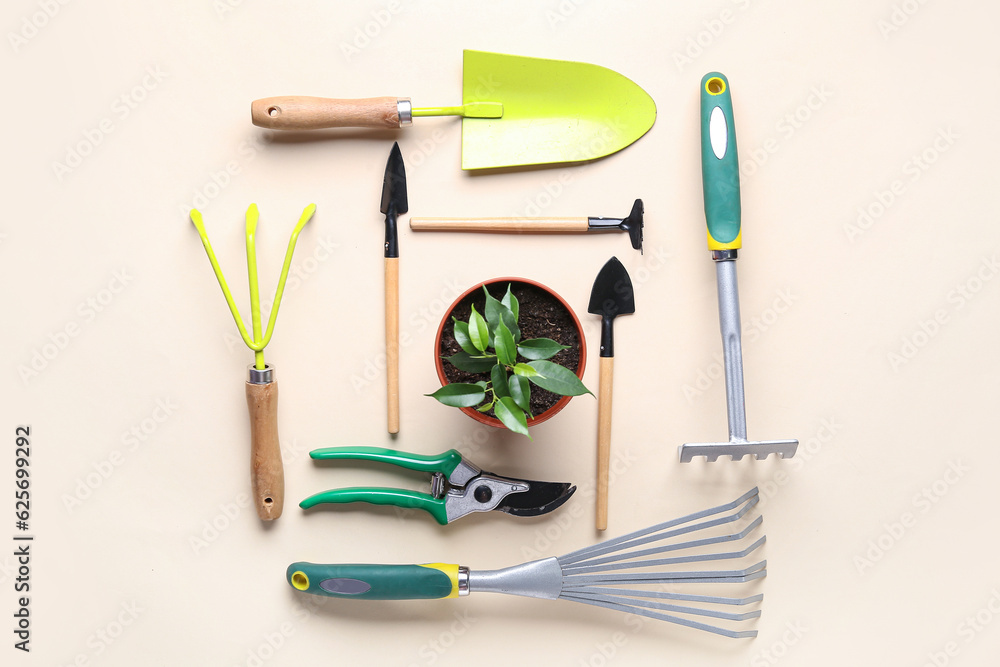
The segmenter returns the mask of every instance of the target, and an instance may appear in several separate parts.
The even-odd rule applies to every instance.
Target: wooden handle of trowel
[[[387,404],[388,432],[392,434],[398,433],[400,428],[399,419],[399,305],[398,258],[385,257],[385,326],[387,377]]]
[[[253,499],[259,518],[266,521],[274,520],[280,516],[283,508],[284,488],[283,467],[280,450],[277,425],[277,410],[278,390],[277,381],[261,384],[246,382],[246,396],[250,420],[251,444],[251,478]]]
[[[390,96],[361,99],[334,99],[304,96],[282,96],[254,100],[250,106],[253,125],[270,129],[291,130],[307,130],[340,127],[358,127],[397,128],[401,126],[399,111],[400,98]]]
[[[598,399],[598,455],[597,478],[597,503],[596,528],[601,531],[606,530],[608,522],[608,496],[610,457],[613,375],[614,357],[601,357]]]
[[[475,218],[447,218],[414,217],[410,218],[410,228],[415,231],[448,231],[498,233],[576,233],[589,231],[588,218],[582,217],[529,218],[525,217]]]

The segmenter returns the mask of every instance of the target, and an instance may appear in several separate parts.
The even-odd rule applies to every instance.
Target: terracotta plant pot
[[[582,380],[586,365],[586,341],[581,323],[570,305],[559,295],[548,287],[530,279],[514,277],[501,277],[480,282],[462,293],[449,307],[438,328],[434,344],[434,352],[435,366],[439,380],[443,386],[449,383],[444,366],[445,362],[440,353],[445,330],[450,324],[453,311],[473,292],[481,291],[484,285],[489,285],[514,283],[515,296],[518,283],[531,286],[552,296],[568,314],[576,331],[579,352],[578,365],[574,372]],[[563,395],[555,404],[533,418],[526,419],[528,427],[545,422],[563,409],[572,397]],[[505,428],[500,420],[487,414],[480,412],[473,407],[459,409],[476,421],[494,427]]]

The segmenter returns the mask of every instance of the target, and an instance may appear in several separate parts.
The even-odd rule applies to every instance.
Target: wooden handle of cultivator
[[[601,531],[606,530],[608,522],[608,497],[612,411],[613,369],[614,357],[601,357],[600,362],[600,373],[598,399],[598,455],[597,478],[597,503],[596,528]]]
[[[250,420],[251,442],[251,478],[253,498],[258,516],[262,520],[269,521],[277,518],[281,515],[283,507],[284,489],[283,466],[281,457],[277,425],[277,411],[278,389],[276,380],[265,384],[246,383],[246,396]]]
[[[387,402],[388,432],[392,434],[398,433],[400,428],[399,407],[399,307],[398,258],[387,258],[385,260],[385,322],[387,381]]]
[[[414,217],[410,218],[410,228],[415,231],[455,231],[493,233],[573,233],[586,232],[589,228],[589,219],[582,217],[548,218],[503,217],[499,218],[447,218]]]
[[[270,129],[291,130],[306,130],[343,127],[399,128],[400,124],[398,98],[390,96],[360,99],[334,99],[304,96],[282,96],[254,100],[250,106],[253,125]]]

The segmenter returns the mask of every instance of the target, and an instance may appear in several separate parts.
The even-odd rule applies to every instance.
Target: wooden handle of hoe
[[[263,128],[286,130],[305,130],[344,127],[400,128],[398,98],[389,96],[361,99],[334,99],[304,96],[282,96],[259,99],[251,103],[252,124]]]
[[[278,388],[276,380],[265,384],[246,383],[246,396],[250,420],[251,442],[251,478],[253,498],[258,516],[261,520],[270,521],[280,517],[283,508],[284,488],[283,467],[280,450],[277,425],[277,410]]]
[[[455,231],[493,233],[577,233],[589,231],[589,220],[584,217],[548,218],[503,217],[499,218],[448,218],[410,217],[410,229],[416,231]]]
[[[614,357],[600,357],[600,371],[598,405],[598,455],[597,478],[597,503],[596,528],[601,531],[606,530],[608,522],[608,496],[612,411],[613,369]]]
[[[399,419],[399,305],[398,258],[387,258],[385,260],[385,322],[387,381],[387,400],[388,432],[392,434],[398,433],[400,428]]]

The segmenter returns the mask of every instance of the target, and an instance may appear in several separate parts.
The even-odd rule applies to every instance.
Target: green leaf
[[[426,395],[434,398],[443,404],[453,407],[472,407],[477,405],[485,399],[485,390],[481,387],[474,384],[458,383],[452,383],[444,386],[431,394]]]
[[[526,418],[523,410],[515,404],[512,398],[508,396],[502,398],[497,401],[494,407],[494,411],[498,419],[509,429],[513,432],[525,435],[531,438],[527,428]]]
[[[530,403],[530,383],[526,378],[518,375],[514,375],[509,378],[509,387],[510,395],[517,406],[523,409],[526,413],[531,414]]]
[[[516,297],[512,293],[510,284],[509,284],[505,295],[501,300],[502,304],[510,309],[516,321],[519,318],[519,303]]]
[[[571,371],[553,362],[542,360],[537,360],[527,364],[540,373],[540,376],[529,377],[530,381],[541,388],[563,396],[576,396],[591,392],[585,387],[580,379]]]
[[[478,313],[473,304],[471,312],[469,324],[469,332],[470,340],[476,349],[481,352],[487,349],[489,342],[489,330],[486,322],[482,316]]]
[[[481,406],[477,408],[477,411],[484,413],[489,412],[494,407],[495,403],[495,399],[488,403]]]
[[[502,322],[506,326],[513,336],[515,341],[520,340],[520,331],[517,322],[517,317],[512,310],[489,294],[484,285],[484,292],[486,292],[486,298],[485,309],[486,319],[492,331],[495,331],[498,324]]]
[[[495,299],[488,291],[484,283],[483,290],[485,297],[484,316],[491,328],[495,328],[501,320],[500,310],[502,306],[501,302]]]
[[[513,371],[516,375],[528,378],[540,375],[538,371],[529,365],[522,363],[518,363],[513,367]]]
[[[485,373],[490,371],[493,366],[497,363],[495,355],[471,355],[463,351],[460,351],[444,359],[460,370],[470,373]]]
[[[497,364],[491,369],[491,377],[493,388],[494,397],[505,397],[510,395],[506,370],[503,365]]]
[[[454,337],[456,341],[460,346],[462,350],[471,355],[479,354],[479,350],[473,345],[470,336],[470,332],[468,323],[457,320],[457,318],[453,318],[454,324]]]
[[[571,347],[562,345],[552,339],[544,338],[536,338],[522,341],[518,344],[518,352],[524,357],[530,360],[544,360],[550,358],[562,350],[568,349]]]
[[[506,366],[512,366],[516,364],[517,347],[512,333],[502,321],[495,327],[495,346],[498,362]]]

